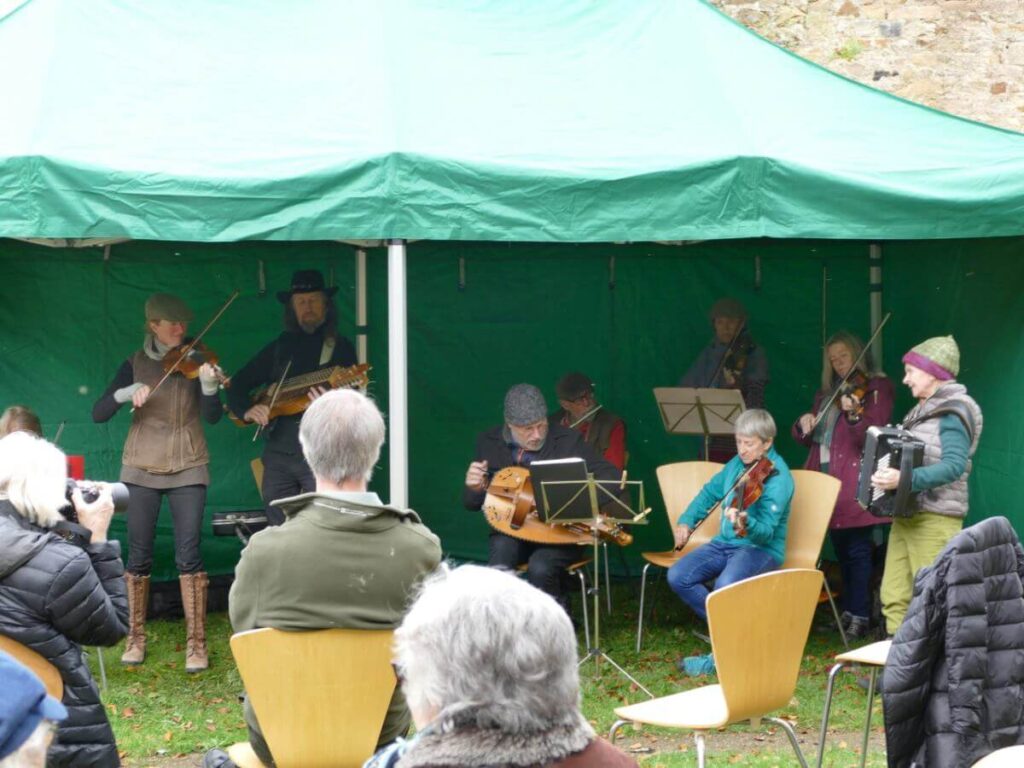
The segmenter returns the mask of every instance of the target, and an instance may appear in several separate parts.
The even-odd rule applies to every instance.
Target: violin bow
[[[861,351],[848,372],[834,389],[830,397],[823,407],[820,407],[818,412],[815,416],[811,429],[805,434],[809,434],[814,432],[821,420],[857,370],[859,365],[863,360],[869,350],[871,345],[877,338],[883,328],[890,318],[892,313],[888,312],[879,324],[870,338]]]
[[[292,364],[292,360],[290,358],[283,371],[272,396],[268,408],[268,412],[272,410],[280,392]],[[255,442],[261,433],[264,425],[258,425],[253,437],[252,442]]]
[[[188,344],[183,352],[171,367],[150,391],[150,396],[166,381],[168,377],[176,371],[183,360],[187,358],[202,338],[212,327],[235,299],[240,295],[240,290],[235,290],[224,304],[196,337]],[[137,410],[132,407],[131,412]]]

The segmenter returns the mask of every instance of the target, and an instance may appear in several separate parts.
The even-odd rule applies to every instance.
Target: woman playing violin
[[[872,570],[873,530],[880,519],[860,507],[855,497],[865,436],[869,426],[887,424],[891,418],[894,396],[894,384],[883,374],[872,371],[861,340],[850,332],[840,331],[831,337],[825,345],[821,385],[815,397],[812,412],[802,415],[792,427],[792,435],[797,441],[811,449],[804,467],[832,475],[842,482],[830,523],[830,539],[839,562],[843,587],[840,600],[844,630],[849,637],[863,637],[869,630],[871,610],[870,585]],[[837,392],[845,378],[848,382]]]
[[[208,667],[205,630],[208,578],[200,554],[200,535],[209,480],[209,456],[200,417],[212,424],[221,418],[217,371],[207,362],[198,367],[193,378],[164,363],[182,357],[174,352],[187,342],[186,329],[194,314],[179,297],[156,292],[145,303],[145,334],[142,347],[122,364],[110,385],[93,406],[94,422],[107,422],[124,404],[132,405],[132,419],[124,447],[120,479],[131,490],[127,516],[129,554],[125,577],[129,594],[130,629],[121,663],[133,666],[144,662],[146,646],[145,626],[156,523],[164,495],[168,498],[174,528],[176,560],[187,627],[186,672],[196,672]]]
[[[674,532],[676,548],[682,550],[696,526],[720,506],[723,516],[720,533],[708,542],[683,557],[669,569],[667,577],[670,587],[700,618],[706,620],[705,602],[709,593],[704,583],[713,579],[715,589],[779,568],[784,561],[788,519],[794,486],[789,468],[773,446],[777,425],[766,410],[749,409],[737,417],[735,440],[737,453],[704,487],[679,518]],[[716,670],[711,654],[681,659],[678,666],[689,675],[710,674]]]

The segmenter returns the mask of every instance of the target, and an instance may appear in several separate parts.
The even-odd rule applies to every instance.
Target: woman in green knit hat
[[[888,634],[894,634],[904,618],[912,595],[914,576],[920,568],[930,565],[952,537],[961,530],[968,508],[967,480],[983,426],[982,410],[956,379],[960,366],[960,351],[953,336],[929,338],[904,354],[905,375],[903,380],[919,403],[905,416],[903,427],[925,444],[923,464],[912,471],[911,490],[916,494],[912,516],[894,518],[890,535],[881,590],[881,598]],[[875,472],[871,482],[877,488],[891,490],[898,487],[901,477],[899,469],[887,468]]]

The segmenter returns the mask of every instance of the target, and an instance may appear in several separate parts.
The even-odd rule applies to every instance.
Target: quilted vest
[[[200,418],[199,383],[176,373],[168,377],[142,407],[134,411],[122,458],[123,464],[157,474],[169,474],[207,464],[210,459]],[[131,360],[135,381],[154,387],[164,374],[162,362],[149,358],[142,349],[134,354]]]
[[[950,381],[941,385],[931,397],[914,407],[906,416],[904,424],[934,412],[953,401],[959,401],[966,405],[972,416],[973,426],[973,438],[969,449],[967,466],[963,474],[951,483],[920,492],[917,497],[916,506],[920,510],[957,518],[965,517],[968,510],[968,477],[972,468],[971,456],[975,453],[983,426],[983,419],[980,407],[967,393],[966,387],[955,381]],[[940,418],[931,418],[912,425],[908,430],[925,444],[923,464],[927,466],[941,461]]]

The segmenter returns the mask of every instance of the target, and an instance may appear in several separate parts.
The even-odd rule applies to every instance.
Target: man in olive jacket
[[[309,407],[302,418],[299,435],[304,455],[316,478],[316,491],[275,502],[285,512],[285,524],[255,534],[242,554],[229,602],[231,624],[236,632],[265,627],[292,630],[329,628],[384,629],[397,627],[410,601],[411,591],[420,578],[436,568],[441,558],[440,542],[413,511],[387,507],[366,488],[385,436],[384,421],[374,402],[354,390],[335,390],[322,395]],[[378,741],[381,746],[406,733],[411,718],[397,686]],[[274,764],[248,700],[244,710],[253,749],[266,766]],[[213,762],[208,754],[207,765],[230,766],[230,761]]]

